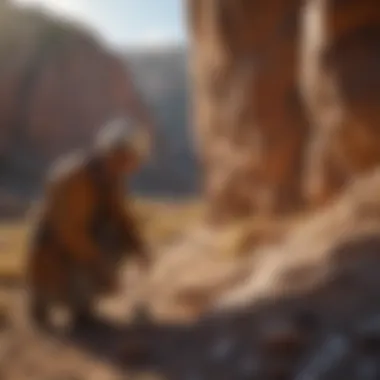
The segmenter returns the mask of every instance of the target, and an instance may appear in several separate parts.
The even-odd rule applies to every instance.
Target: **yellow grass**
[[[0,224],[0,279],[5,280],[12,279],[16,277],[19,277],[23,269],[25,246],[27,234],[27,226],[23,223],[13,222],[9,223],[4,222]]]
[[[204,204],[198,200],[193,200],[178,202],[137,198],[132,204],[136,219],[140,225],[153,254],[159,247],[173,243],[180,239],[190,227],[203,218]],[[303,220],[304,216],[279,219],[254,217],[247,220],[233,223],[221,228],[215,245],[222,256],[236,257],[252,252],[251,248],[262,244],[275,242],[283,238],[285,233],[296,223]],[[30,226],[25,222],[0,222],[0,280],[8,280],[19,279],[23,271],[25,259],[27,237]]]
[[[199,201],[189,201],[176,203],[168,201],[141,199],[137,199],[133,204],[137,219],[141,226],[150,246],[155,247],[172,242],[175,239],[180,237],[182,232],[188,226],[201,217],[203,207]],[[30,226],[23,221],[7,222],[0,222],[0,280],[11,280],[20,278],[24,268],[27,237]]]
[[[197,200],[192,200],[180,202],[161,201],[142,199],[137,199],[134,203],[134,210],[140,224],[149,243],[154,247],[159,245],[171,243],[175,239],[180,238],[181,234],[192,224],[202,218],[204,208],[202,203]]]
[[[218,232],[218,240],[217,245],[221,255],[234,258],[238,258],[252,253],[255,248],[265,245],[278,243],[283,241],[289,231],[299,224],[301,224],[306,220],[307,214],[297,214],[283,217],[263,216],[255,215],[245,219],[232,222],[221,227]]]

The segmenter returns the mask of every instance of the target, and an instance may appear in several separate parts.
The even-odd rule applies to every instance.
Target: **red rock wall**
[[[188,5],[192,60],[191,69],[193,80],[195,122],[197,130],[199,150],[204,164],[205,187],[215,214],[238,215],[260,211],[280,212],[292,210],[301,203],[300,180],[304,142],[307,135],[307,127],[298,94],[297,81],[298,72],[297,65],[298,43],[297,23],[300,1],[264,0],[255,1],[233,0],[189,0]]]
[[[320,205],[332,198],[353,177],[377,165],[380,159],[379,141],[380,97],[380,8],[377,0],[316,0],[300,1],[260,0],[254,1],[232,0],[188,0],[189,24],[192,57],[191,68],[193,79],[195,123],[197,129],[199,153],[204,163],[205,187],[214,211],[218,214],[238,215],[244,212],[295,210],[296,205]]]
[[[305,100],[313,127],[313,136],[310,147],[308,175],[305,180],[308,199],[315,204],[322,204],[338,192],[341,187],[360,173],[367,171],[380,163],[379,138],[380,134],[380,8],[377,0],[311,0],[306,3],[303,30],[301,83]]]

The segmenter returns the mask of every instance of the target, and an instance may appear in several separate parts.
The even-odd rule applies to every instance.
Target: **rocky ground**
[[[232,235],[200,227],[157,252],[155,268],[149,278],[141,278],[131,266],[123,276],[123,292],[100,307],[99,322],[86,330],[49,335],[32,330],[25,316],[25,294],[18,288],[3,290],[4,316],[1,321],[0,343],[0,375],[5,379],[65,380],[70,379],[179,379],[224,379],[228,380],[249,379],[380,379],[380,373],[380,210],[380,172],[358,181],[334,204],[312,216],[288,223],[288,230],[282,230],[278,241],[261,245],[238,256],[232,255],[228,247]],[[144,298],[151,308],[152,320],[150,324],[133,324],[130,319],[132,307],[139,298]]]
[[[157,261],[155,270],[148,279],[141,278],[133,264],[122,274],[122,291],[113,299],[104,301],[99,307],[99,321],[93,326],[78,332],[60,329],[53,334],[35,330],[26,316],[27,292],[18,284],[5,284],[1,289],[1,297],[3,308],[3,317],[0,329],[0,379],[37,379],[42,380],[105,379],[141,379],[182,378],[190,376],[195,367],[186,361],[191,358],[185,351],[194,349],[192,340],[196,336],[204,343],[208,342],[201,329],[194,335],[192,326],[200,313],[209,303],[211,298],[220,293],[227,282],[236,283],[238,274],[243,274],[242,262],[228,257],[216,259],[214,246],[214,254],[206,254],[207,240],[211,249],[211,237],[199,230],[180,243],[173,243],[172,247],[166,247]],[[133,307],[141,298],[145,298],[152,312],[152,322],[147,325],[131,322]],[[212,345],[221,343],[209,341],[210,356],[215,349]],[[195,241],[198,241],[199,254],[194,253]],[[189,268],[195,269],[190,274]],[[191,238],[193,243],[189,244]]]

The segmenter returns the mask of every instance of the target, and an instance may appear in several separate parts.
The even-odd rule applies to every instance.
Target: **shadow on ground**
[[[163,378],[172,380],[193,379],[288,379],[308,374],[320,379],[371,379],[380,376],[380,238],[379,234],[369,234],[340,244],[329,255],[330,261],[324,264],[328,270],[323,281],[308,291],[263,300],[241,310],[209,314],[192,323],[186,324],[113,325],[103,321],[65,338],[69,342],[118,367],[136,373],[150,371]],[[299,268],[300,272],[310,273],[314,268]],[[295,273],[290,273],[292,279],[297,277]]]

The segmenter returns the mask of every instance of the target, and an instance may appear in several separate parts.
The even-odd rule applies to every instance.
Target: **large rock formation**
[[[184,374],[197,378],[216,379],[296,379],[347,380],[378,379],[380,372],[379,349],[380,319],[380,283],[379,279],[380,249],[380,215],[379,210],[380,172],[378,168],[349,186],[331,207],[327,207],[299,223],[294,224],[280,242],[264,246],[257,246],[248,258],[252,261],[238,262],[237,258],[228,266],[228,259],[214,251],[211,245],[199,245],[193,255],[183,252],[182,260],[165,273],[160,273],[162,290],[168,278],[172,279],[170,292],[192,293],[198,295],[198,301],[204,301],[200,309],[211,300],[210,313],[197,323],[187,327],[186,333],[182,335],[181,347],[189,347],[188,351],[180,353],[182,360],[173,352],[164,369],[169,379],[180,378]],[[160,288],[158,283],[153,282],[154,293]],[[176,307],[181,306],[181,298],[177,297]],[[173,249],[173,256],[178,257],[178,249]],[[197,257],[192,265],[188,265],[193,256]],[[180,363],[175,369],[169,364]]]
[[[308,0],[305,7],[305,19],[302,36],[303,40],[301,81],[306,104],[307,104],[314,132],[311,141],[309,175],[306,182],[309,199],[316,203],[324,202],[337,192],[341,186],[358,174],[372,168],[380,162],[379,138],[380,134],[380,75],[379,71],[380,41],[380,9],[377,0],[346,1],[332,0]]]
[[[379,60],[380,12],[377,0],[356,1],[352,0],[265,1],[221,0],[207,1],[189,0],[189,21],[193,59],[192,68],[194,83],[195,121],[198,131],[200,153],[204,163],[206,188],[215,210],[235,214],[240,210],[247,212],[268,207],[276,211],[286,208],[291,208],[301,200],[311,204],[321,204],[336,194],[347,181],[380,163],[379,136],[380,77],[377,68]]]
[[[195,116],[200,154],[204,165],[205,186],[214,210],[219,214],[238,215],[256,210],[281,211],[292,209],[301,202],[300,179],[303,152],[307,128],[297,89],[297,25],[300,1],[264,0],[258,1],[228,0],[189,0],[188,4],[191,45]]]
[[[141,102],[123,62],[108,50],[94,37],[77,26],[51,19],[36,11],[13,8],[8,5],[2,5],[1,13],[0,72],[0,99],[1,185],[8,187],[12,185],[14,189],[26,188],[29,193],[36,179],[50,161],[58,155],[72,149],[86,146],[97,128],[111,117],[127,114],[131,115],[142,123],[151,124],[148,113]]]

